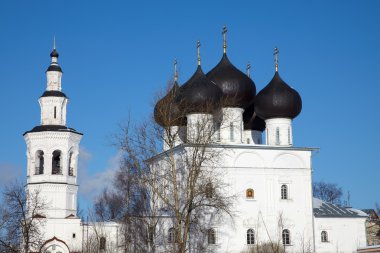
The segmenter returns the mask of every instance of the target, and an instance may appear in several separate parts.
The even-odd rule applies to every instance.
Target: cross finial
[[[252,64],[248,63],[246,68],[248,77],[250,77],[250,73],[251,65]]]
[[[174,81],[177,82],[178,80],[177,64],[177,59],[174,59]]]
[[[222,31],[223,39],[223,51],[225,55],[226,52],[227,45],[226,42],[226,38],[227,28],[225,24]]]
[[[53,50],[57,49],[56,48],[56,38],[54,34],[53,41]]]
[[[198,62],[198,66],[202,65],[201,64],[200,49],[201,44],[199,40],[197,42],[197,50]]]
[[[278,72],[278,57],[279,51],[277,47],[275,47],[274,50],[274,57],[275,67],[275,71]]]

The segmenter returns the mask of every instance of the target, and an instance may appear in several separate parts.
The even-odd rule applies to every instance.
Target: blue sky
[[[118,132],[118,125],[127,119],[129,114],[136,121],[148,117],[152,110],[153,97],[156,92],[166,86],[167,81],[173,77],[173,59],[177,57],[179,64],[179,80],[183,84],[196,69],[196,41],[200,39],[203,70],[207,71],[217,64],[222,55],[222,41],[221,30],[224,24],[228,26],[228,54],[231,61],[243,71],[249,61],[252,66],[252,76],[258,90],[262,89],[274,75],[273,58],[273,47],[280,47],[279,68],[282,79],[299,91],[303,100],[303,110],[294,123],[294,142],[296,146],[310,146],[322,148],[313,157],[314,179],[337,183],[350,193],[352,206],[360,208],[370,208],[380,201],[378,190],[380,171],[378,152],[380,122],[378,109],[380,86],[378,75],[380,71],[379,1],[325,1],[82,1],[1,1],[0,6],[0,117],[2,121],[0,135],[0,168],[3,172],[0,185],[16,177],[23,178],[25,174],[26,158],[25,154],[26,148],[22,135],[26,131],[39,124],[40,110],[37,100],[46,87],[45,71],[50,62],[49,54],[52,48],[53,34],[57,39],[57,48],[60,55],[59,62],[64,72],[63,81],[63,90],[70,98],[68,109],[68,125],[83,133],[80,183],[85,190],[81,190],[81,196],[89,199],[108,182],[117,166],[118,151],[111,145],[111,137]]]

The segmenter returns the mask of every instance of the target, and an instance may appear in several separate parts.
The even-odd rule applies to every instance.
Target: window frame
[[[282,184],[281,187],[281,191],[280,189],[281,193],[281,200],[288,200],[289,198],[289,188],[287,184]]]
[[[208,182],[205,187],[205,195],[207,199],[210,199],[214,197],[213,194],[214,196],[214,188],[212,183],[210,182]]]
[[[285,246],[291,245],[291,241],[290,232],[288,229],[284,229],[282,232],[282,244]]]
[[[328,238],[328,234],[327,231],[323,230],[322,232],[321,230],[321,242],[325,242],[323,243],[329,242]]]
[[[175,243],[176,241],[176,231],[174,227],[172,227],[168,229],[167,242],[170,243]]]
[[[246,236],[247,236],[246,240],[247,238],[247,245],[255,245],[255,233],[253,229],[251,228],[250,227],[247,231]]]
[[[208,245],[216,245],[217,243],[216,232],[214,228],[211,228],[207,230],[207,241]]]
[[[106,250],[106,243],[107,241],[105,237],[103,236],[102,236],[99,241],[99,250]]]

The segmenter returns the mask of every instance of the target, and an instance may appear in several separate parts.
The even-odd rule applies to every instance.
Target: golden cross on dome
[[[53,41],[53,50],[57,49],[56,48],[56,38],[54,34]]]
[[[174,59],[174,80],[176,83],[178,79],[177,64],[177,59]]]
[[[252,64],[248,63],[246,68],[248,77],[250,77],[250,73],[251,65]]]
[[[197,42],[197,48],[198,62],[198,66],[202,65],[201,64],[200,49],[201,44],[199,40]]]
[[[226,53],[227,44],[226,43],[226,37],[227,29],[226,24],[223,28],[222,32],[223,36],[223,52]]]
[[[275,68],[276,72],[278,72],[278,57],[279,51],[277,47],[275,47],[274,50],[274,54]]]

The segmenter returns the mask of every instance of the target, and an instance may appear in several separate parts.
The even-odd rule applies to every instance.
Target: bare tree
[[[327,202],[334,204],[341,204],[342,202],[341,197],[342,199],[343,193],[342,188],[337,185],[338,184],[323,182],[325,181],[321,181],[317,182],[313,182],[313,196]]]
[[[46,205],[42,199],[41,199],[39,191],[30,192],[26,192],[21,183],[15,182],[5,187],[2,194],[3,200],[0,211],[1,219],[0,228],[0,247],[6,252],[23,252],[27,253],[31,250],[39,249],[43,242],[43,227],[45,224],[44,210],[46,209]]]
[[[122,129],[122,133],[118,140],[118,145],[124,153],[124,160],[115,180],[117,195],[123,197],[123,203],[122,214],[118,220],[129,219],[134,221],[139,227],[143,224],[145,228],[140,231],[132,231],[134,236],[140,233],[139,243],[145,244],[145,252],[154,252],[159,247],[164,247],[165,252],[185,252],[191,250],[195,252],[201,252],[208,244],[206,236],[209,230],[219,222],[221,217],[233,217],[232,204],[235,196],[228,192],[228,184],[225,180],[224,172],[217,168],[222,164],[221,154],[224,150],[215,148],[214,144],[218,129],[215,128],[215,120],[220,126],[222,119],[218,119],[218,114],[210,109],[208,114],[200,115],[195,122],[190,123],[191,127],[182,125],[185,116],[177,114],[181,101],[176,100],[176,94],[173,87],[164,100],[165,106],[161,106],[159,111],[154,112],[162,118],[162,124],[158,125],[152,118],[139,124],[132,124],[130,119]],[[166,151],[161,150],[163,145]],[[106,195],[102,200],[107,200]]]

